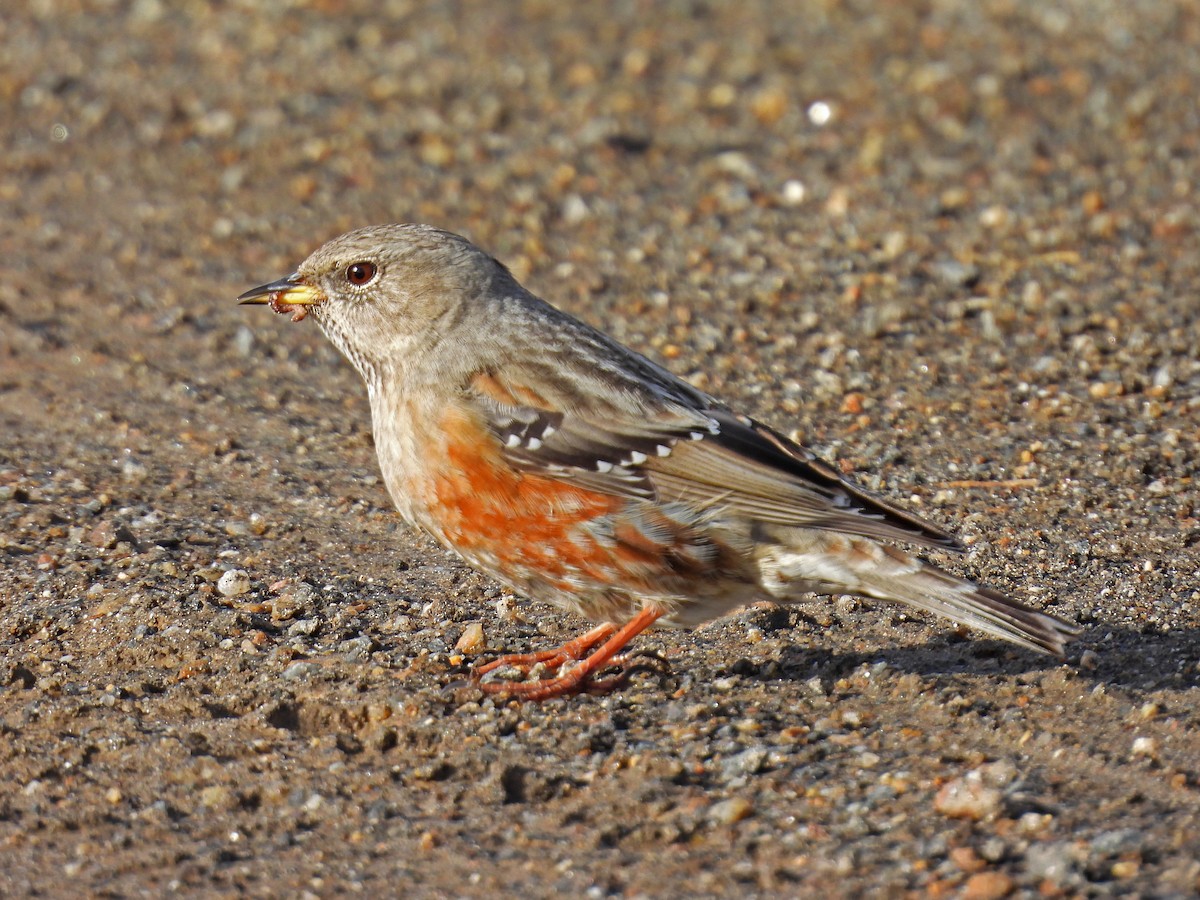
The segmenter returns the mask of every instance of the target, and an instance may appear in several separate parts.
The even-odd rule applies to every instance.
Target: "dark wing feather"
[[[713,418],[680,407],[671,414],[661,411],[636,419],[613,409],[608,416],[530,406],[512,402],[519,396],[533,397],[534,391],[516,386],[511,379],[490,371],[485,379],[475,379],[469,392],[474,405],[502,445],[502,453],[513,466],[521,470],[569,480],[587,488],[642,499],[656,499],[657,493],[644,466],[649,459],[667,457],[680,441],[695,442],[715,434],[720,426]]]
[[[726,510],[769,525],[819,529],[956,550],[962,548],[952,535],[892,506],[846,480],[804,448],[766,426],[722,409],[711,399],[658,369],[650,373],[669,380],[651,407],[635,413],[593,393],[586,402],[574,402],[567,384],[549,384],[543,371],[538,392],[518,381],[512,374],[491,371],[473,381],[467,394],[501,444],[505,458],[517,469],[567,480],[586,488],[632,498],[682,502],[703,509]]]
[[[652,479],[661,492],[694,502],[706,497],[720,497],[722,503],[755,520],[777,525],[816,528],[960,551],[962,547],[953,535],[893,506],[847,480],[805,448],[759,422],[724,411],[710,411],[720,432],[702,441],[679,448],[671,456],[647,463],[655,472]]]

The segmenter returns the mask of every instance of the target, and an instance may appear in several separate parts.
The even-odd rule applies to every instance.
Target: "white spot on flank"
[[[599,473],[605,474],[611,472],[615,466],[611,463],[600,459],[596,464],[596,468]]]
[[[671,452],[671,448],[666,445],[656,445],[656,451],[657,455],[661,457],[667,457]]]
[[[521,442],[519,435],[515,434],[510,434],[506,439],[505,443],[506,447],[513,448],[518,447]]]
[[[526,445],[528,449],[536,451],[542,447],[542,440],[535,438],[531,438],[527,441]]]
[[[553,425],[547,424],[544,428],[542,434],[542,441],[548,438],[555,433],[557,429]]]
[[[707,436],[701,432],[691,432],[689,436],[692,441],[698,441],[703,439]]]
[[[630,453],[629,458],[629,462],[634,465],[639,465],[647,461],[648,457],[645,453],[635,450]]]

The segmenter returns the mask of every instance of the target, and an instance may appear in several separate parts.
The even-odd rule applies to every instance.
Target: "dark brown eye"
[[[367,284],[374,278],[377,273],[377,267],[372,263],[363,261],[351,264],[346,268],[345,273],[346,280],[351,284],[357,286],[362,286]]]

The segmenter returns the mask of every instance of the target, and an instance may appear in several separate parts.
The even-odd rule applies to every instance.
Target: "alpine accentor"
[[[512,590],[603,624],[557,650],[502,658],[487,666],[578,663],[547,681],[483,682],[483,689],[538,699],[611,684],[595,678],[635,635],[653,624],[693,627],[761,598],[786,602],[807,593],[846,594],[905,603],[1026,647],[1059,655],[1077,627],[939,569],[884,541],[941,549],[962,549],[952,535],[869,494],[779,432],[736,412],[652,362],[528,293],[502,264],[461,237],[424,225],[372,226],[337,237],[314,252],[291,277],[250,290],[239,298],[242,303],[265,303],[298,321],[310,314],[367,382],[380,467],[400,515]]]

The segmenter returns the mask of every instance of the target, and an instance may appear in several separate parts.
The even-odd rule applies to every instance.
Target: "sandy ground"
[[[1200,14],[1194,4],[1093,2],[777,3],[340,2],[38,2],[10,4],[0,19],[0,794],[0,894],[7,896],[617,896],[1188,896],[1200,889],[1200,593],[1196,475],[1200,383],[1195,188],[1200,147]],[[552,645],[585,624],[512,598],[397,521],[377,476],[364,389],[318,332],[233,303],[240,291],[288,273],[316,245],[351,226],[421,220],[471,235],[542,295],[841,463],[866,485],[965,536],[972,552],[941,563],[1083,624],[1065,664],[859,601],[818,599],[795,609],[751,609],[693,633],[657,632],[638,641],[666,661],[618,694],[520,706],[484,700],[466,678],[475,656],[455,645],[479,621],[489,652]],[[247,573],[248,591],[226,596],[218,579],[232,568]]]

